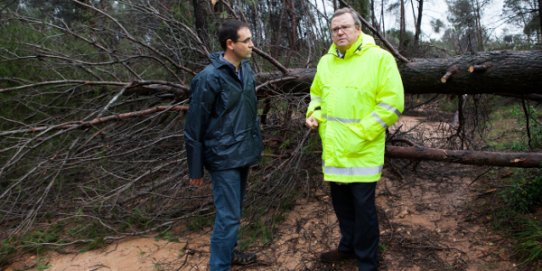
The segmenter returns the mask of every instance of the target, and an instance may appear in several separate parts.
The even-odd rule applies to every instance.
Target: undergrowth
[[[539,217],[542,209],[542,170],[538,169],[530,170],[516,170],[514,174],[505,180],[505,184],[499,194],[502,208],[496,208],[494,215],[494,224],[496,228],[511,237],[515,242],[514,251],[516,256],[520,263],[520,267],[524,270],[542,270],[542,218]]]

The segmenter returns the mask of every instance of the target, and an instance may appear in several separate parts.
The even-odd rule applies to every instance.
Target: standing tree
[[[418,4],[417,17],[415,21],[416,21],[415,31],[414,40],[414,44],[412,44],[416,47],[418,47],[420,38],[422,21],[423,13],[423,8],[424,0],[417,0]]]
[[[354,9],[364,18],[370,18],[373,12],[370,8],[371,4],[374,1],[364,0],[346,0],[341,2],[345,3],[340,7],[344,7],[348,6]]]
[[[542,24],[540,19],[541,15],[541,10],[540,6],[541,0],[505,0],[503,10],[504,14],[508,17],[507,21],[515,24],[523,29],[523,31],[527,38],[527,41],[532,44],[533,42],[533,36],[537,40],[538,44],[542,42]]]
[[[542,41],[542,0],[538,0],[538,19],[540,28],[539,31],[539,42]]]
[[[480,3],[478,0],[449,0],[448,3],[450,13],[448,16],[448,20],[452,23],[454,32],[457,33],[457,43],[459,46],[458,50],[463,53],[466,52],[473,52],[482,51],[484,47],[484,43],[485,31],[481,25],[481,10],[487,2]]]
[[[197,33],[203,44],[209,47],[210,43],[209,37],[208,32],[209,34],[209,24],[208,20],[212,18],[211,14],[211,10],[210,1],[206,0],[193,0],[195,27]]]

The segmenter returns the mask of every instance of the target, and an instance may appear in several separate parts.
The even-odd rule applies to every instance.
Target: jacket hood
[[[377,47],[379,47],[375,42],[374,38],[361,32],[357,40],[346,52],[344,56],[344,58],[348,58],[357,53],[361,53],[370,48]],[[329,50],[328,49],[328,54],[334,54],[332,55],[338,56],[337,52],[337,48],[335,43],[332,43]]]

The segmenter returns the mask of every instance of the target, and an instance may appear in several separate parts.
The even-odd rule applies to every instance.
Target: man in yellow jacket
[[[331,27],[333,44],[327,53],[319,61],[316,74],[310,90],[311,100],[307,112],[306,125],[311,128],[318,128],[322,143],[322,152],[324,180],[330,183],[332,202],[340,226],[341,238],[337,249],[323,253],[320,258],[324,262],[334,262],[350,258],[358,260],[360,271],[378,270],[378,262],[379,228],[375,200],[376,184],[381,176],[384,162],[385,140],[385,129],[396,122],[404,108],[404,98],[402,81],[394,58],[390,53],[378,47],[373,38],[362,33],[359,15],[353,9],[343,8],[335,11],[331,21]]]

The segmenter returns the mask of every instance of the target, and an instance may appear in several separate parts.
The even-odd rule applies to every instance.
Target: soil
[[[383,177],[377,187],[377,199],[381,236],[381,271],[473,270],[519,270],[510,255],[510,241],[491,230],[486,218],[477,211],[477,201],[487,193],[483,182],[491,182],[484,177],[476,179],[484,169],[462,165],[427,163],[415,163],[399,160],[388,161]],[[199,232],[179,235],[177,242],[157,240],[152,236],[139,237],[120,241],[98,250],[81,253],[61,254],[52,252],[41,258],[31,257],[15,263],[6,270],[73,270],[77,271],[136,270],[154,271],[161,270],[206,270],[209,256],[209,239],[211,228],[206,228]],[[258,253],[259,263],[248,266],[235,266],[232,270],[254,271],[267,270],[287,271],[314,270],[357,270],[355,260],[337,264],[323,264],[318,261],[319,253],[335,248],[339,239],[338,224],[332,208],[327,185],[322,184],[318,190],[298,201],[276,233],[271,243],[263,245],[257,243],[247,249]],[[415,118],[408,123],[416,122]]]

